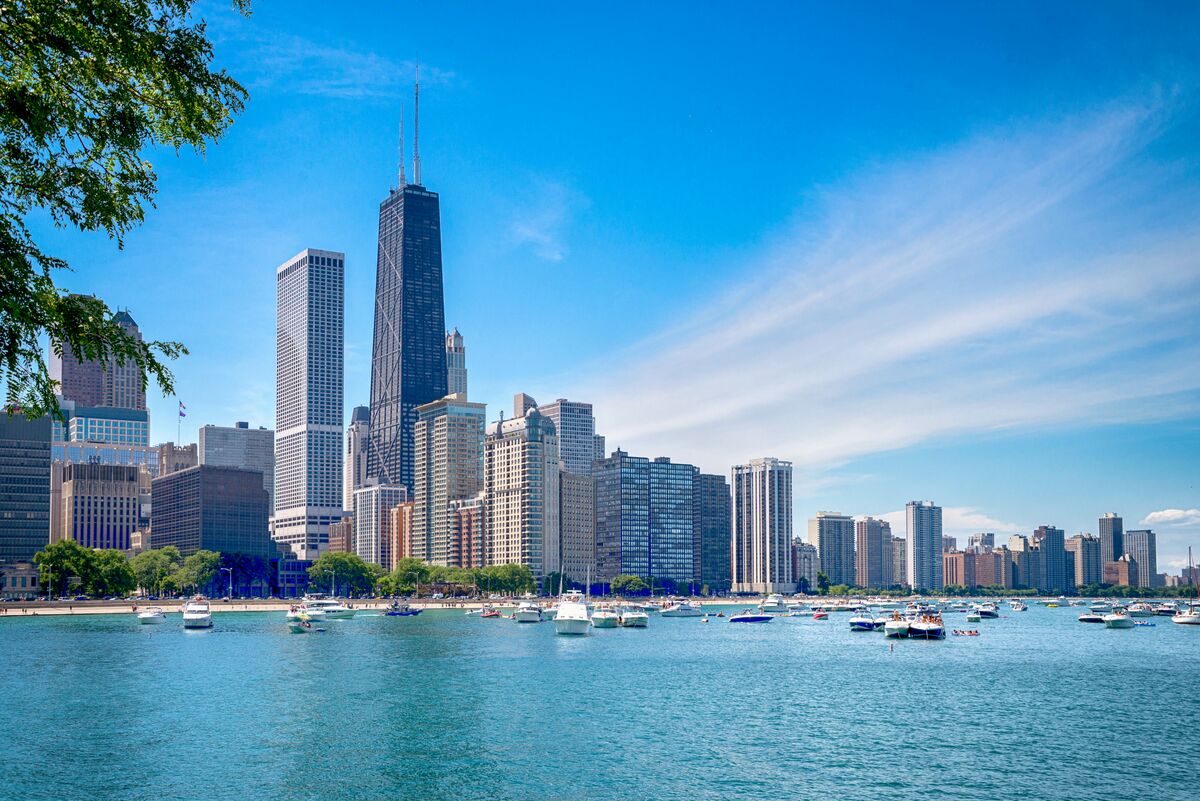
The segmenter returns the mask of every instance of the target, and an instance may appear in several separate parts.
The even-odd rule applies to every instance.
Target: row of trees
[[[147,550],[135,555],[130,563],[139,587],[151,594],[169,595],[190,591],[200,591],[210,587],[222,565],[222,554],[208,550],[200,550],[184,558],[176,547],[168,546],[163,548]]]
[[[449,594],[484,593],[520,593],[533,591],[537,586],[532,573],[527,566],[510,564],[471,569],[432,565],[415,558],[402,558],[391,572],[364,560],[354,553],[331,552],[320,556],[308,570],[310,588],[319,591],[351,595],[377,594],[382,595],[396,595],[411,594],[419,589],[436,587]]]
[[[119,550],[86,548],[68,540],[49,545],[34,556],[34,562],[39,568],[40,583],[53,595],[80,593],[96,596],[127,596],[136,586],[136,579],[124,552]]]
[[[208,550],[200,550],[184,558],[175,546],[144,551],[129,559],[122,550],[88,548],[68,539],[48,545],[34,556],[34,562],[38,565],[41,583],[54,595],[81,593],[92,596],[125,596],[140,588],[151,594],[169,595],[185,592],[209,591],[223,568],[232,570],[231,580],[239,584],[262,580],[270,586],[271,564],[266,559],[238,554],[223,554]]]

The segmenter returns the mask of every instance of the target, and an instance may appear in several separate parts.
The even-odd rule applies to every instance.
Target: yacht
[[[1097,613],[1088,612],[1083,614],[1078,617],[1078,621],[1084,623],[1105,623],[1104,616]]]
[[[884,624],[868,614],[860,614],[855,615],[849,619],[850,630],[854,632],[865,631],[875,631]]]
[[[601,604],[592,611],[591,620],[592,625],[596,628],[616,628],[619,624],[620,616],[616,610],[607,604]]]
[[[166,622],[165,615],[160,607],[154,606],[146,609],[138,613],[137,617],[138,623],[143,625],[158,624]]]
[[[909,637],[919,639],[944,639],[946,635],[944,624],[940,616],[930,615],[925,615],[909,623]]]
[[[1170,602],[1163,602],[1154,607],[1154,614],[1157,616],[1175,616],[1181,613],[1176,603]]]
[[[649,615],[637,606],[624,606],[619,613],[619,623],[621,627],[648,627]]]
[[[967,614],[966,618],[966,622],[970,623],[975,622],[981,622],[982,616],[979,611],[972,611]]]
[[[1112,612],[1113,608],[1112,604],[1102,601],[1096,601],[1089,606],[1089,610],[1094,613],[1105,614]]]
[[[661,613],[662,617],[699,617],[704,615],[703,610],[699,603],[688,601],[678,601],[663,609]]]
[[[519,602],[513,616],[514,620],[519,623],[534,623],[541,622],[545,619],[541,608],[535,601],[529,600],[523,600]]]
[[[325,612],[317,609],[306,609],[301,606],[293,605],[289,610],[285,619],[290,622],[302,620],[307,621],[324,620],[325,616]]]
[[[188,628],[212,628],[211,610],[208,601],[201,596],[197,596],[192,600],[186,603],[183,610],[183,627]]]
[[[752,610],[748,609],[733,615],[728,619],[732,623],[764,623],[769,622],[773,619],[771,614],[762,613],[756,614]]]
[[[1027,611],[1028,607],[1026,604],[1018,600],[1014,600],[1010,602],[1010,607],[1012,611],[1017,612],[1022,612]]]
[[[892,638],[907,638],[909,634],[910,621],[901,617],[898,611],[893,613],[892,617],[884,623],[884,627],[885,636]]]
[[[978,614],[980,618],[985,618],[994,619],[999,617],[999,613],[995,604],[989,603],[983,603],[977,605],[975,610]]]
[[[1187,610],[1179,612],[1172,617],[1172,622],[1176,624],[1189,625],[1200,625],[1200,609],[1197,605],[1193,604]]]
[[[304,596],[301,608],[304,612],[323,611],[325,619],[347,619],[355,617],[356,610],[346,607],[335,599],[322,594],[312,594]]]
[[[1128,608],[1128,616],[1135,618],[1146,618],[1154,616],[1154,609],[1150,604],[1143,602],[1132,603]]]
[[[581,593],[573,591],[563,595],[557,606],[557,610],[554,620],[556,633],[562,635],[588,635],[592,623],[588,608]]]
[[[1125,629],[1134,628],[1135,624],[1134,620],[1129,615],[1121,613],[1110,613],[1103,616],[1102,620],[1107,628],[1120,629]]]
[[[787,604],[782,595],[778,594],[770,594],[765,600],[760,603],[758,607],[761,612],[768,613],[788,613],[788,609]]]

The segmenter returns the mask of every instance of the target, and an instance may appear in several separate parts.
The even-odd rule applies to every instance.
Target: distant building
[[[370,410],[367,406],[358,406],[353,409],[350,422],[345,434],[345,450],[343,456],[343,509],[347,512],[352,512],[354,491],[367,484],[367,480]]]
[[[793,575],[796,580],[796,591],[807,593],[816,593],[818,586],[817,573],[821,571],[817,547],[806,543],[798,538],[793,538]]]
[[[943,567],[943,586],[959,586],[969,588],[977,587],[976,560],[976,553],[972,551],[943,551],[942,557]]]
[[[1101,551],[1099,538],[1083,534],[1079,534],[1066,540],[1064,546],[1074,566],[1074,578],[1076,586],[1087,586],[1101,583],[1103,577],[1102,572]]]
[[[390,511],[390,563],[384,566],[390,570],[394,570],[398,560],[413,557],[412,539],[414,503],[410,501],[394,505]]]
[[[354,517],[351,513],[337,522],[330,525],[329,536],[328,552],[334,552],[355,553],[354,528]]]
[[[538,411],[534,404],[523,417],[499,421],[488,426],[484,446],[483,528],[486,533],[483,560],[485,565],[518,564],[527,566],[537,578],[561,570],[559,504],[559,478],[560,472],[557,436],[553,423]]]
[[[867,588],[886,588],[892,586],[892,535],[890,525],[887,521],[869,517],[855,521],[855,585]]]
[[[975,552],[974,560],[975,578],[976,586],[985,587],[997,587],[1008,588],[1012,586],[1012,574],[1011,557],[1006,547],[1001,547]]]
[[[530,410],[538,408],[536,400],[526,393],[515,393],[513,400],[513,419],[523,419]]]
[[[893,537],[892,543],[893,565],[893,584],[896,585],[908,586],[907,555],[907,541],[903,538],[897,537]]]
[[[369,483],[355,492],[354,529],[354,550],[364,561],[386,567],[394,563],[391,550],[391,509],[408,500],[406,488],[400,486]]]
[[[52,438],[57,442],[82,442],[147,447],[149,443],[149,415],[145,408],[89,407],[67,398],[60,398],[60,410],[66,421],[52,417]]]
[[[449,503],[451,543],[450,560],[454,565],[464,568],[476,568],[483,567],[484,532],[483,525],[483,493],[470,498],[454,500]]]
[[[995,546],[995,537],[994,533],[977,533],[969,536],[968,541],[968,549],[978,552],[992,550]]]
[[[731,529],[731,499],[729,482],[723,475],[709,474],[698,474],[695,481],[697,517],[696,538],[698,545],[698,580],[701,587],[707,585],[712,592],[727,592],[731,585],[731,572],[730,559],[732,538]]]
[[[448,396],[416,407],[417,419],[413,431],[412,499],[414,503],[412,541],[413,555],[432,564],[460,566],[455,560],[460,550],[453,543],[450,502],[476,497],[483,488],[483,445],[486,420],[485,404],[467,402],[464,396]]]
[[[208,465],[200,465],[154,479],[152,486],[152,536],[155,549],[175,545],[185,557],[201,549],[230,554],[236,553],[267,558],[278,556],[269,534],[269,498],[258,472]]]
[[[731,473],[732,495],[732,547],[731,566],[734,592],[762,593],[794,591],[796,582],[792,572],[791,554],[793,534],[792,501],[792,463],[771,457],[753,459],[747,464],[734,466]]]
[[[446,333],[445,346],[447,369],[447,395],[460,395],[465,400],[468,396],[468,379],[464,339],[456,327],[452,332]]]
[[[832,512],[818,512],[816,518],[808,520],[809,532],[808,542],[817,548],[821,567],[831,585],[854,585],[856,581],[855,546],[855,523],[851,517]]]
[[[10,415],[0,408],[0,563],[29,562],[37,552],[48,544],[50,535],[51,489],[51,425],[48,417],[30,420],[19,413]]]
[[[1138,567],[1132,556],[1128,552],[1116,560],[1104,564],[1102,572],[1102,583],[1114,586],[1138,586]]]
[[[552,403],[537,407],[540,412],[553,422],[558,436],[560,458],[564,463],[567,471],[582,476],[592,476],[595,457],[596,438],[592,404],[559,398]]]
[[[272,430],[262,427],[251,429],[247,422],[236,422],[233,427],[209,425],[202,426],[199,431],[199,459],[201,464],[251,470],[262,474],[264,487],[268,492],[272,513],[274,508],[274,467],[275,463],[274,446],[275,435]]]
[[[942,539],[942,551],[955,551],[958,549],[957,544],[957,538],[943,534]]]
[[[154,477],[163,475],[196,466],[200,463],[199,458],[198,446],[195,442],[187,445],[177,445],[172,442],[167,442],[154,446],[157,453],[157,471]]]
[[[595,479],[590,475],[579,475],[563,469],[560,473],[560,521],[562,566],[561,571],[572,580],[582,583],[590,576],[598,579],[596,564]]]
[[[38,598],[41,590],[39,585],[40,571],[38,566],[30,562],[0,562],[0,596],[7,598],[16,598],[22,600],[34,600]]]
[[[73,540],[84,547],[125,550],[130,549],[130,536],[139,527],[139,496],[138,467],[92,464],[71,464],[64,467],[62,477],[61,513],[63,517],[60,530],[63,539]]]
[[[1137,586],[1147,588],[1157,586],[1157,575],[1156,535],[1152,530],[1131,530],[1124,532],[1124,544],[1126,552],[1131,555],[1137,566]]]
[[[85,407],[110,407],[137,410],[146,410],[145,392],[140,369],[132,359],[118,365],[116,357],[109,357],[106,361],[82,360],[73,352],[70,343],[63,342],[61,355],[51,349],[48,366],[51,378],[59,383],[58,391],[61,396]],[[122,310],[114,314],[114,321],[138,342],[142,340],[139,328],[130,314]]]
[[[906,511],[907,531],[906,542],[907,584],[915,590],[933,590],[942,588],[942,509],[931,501],[912,501],[907,504]]]
[[[1060,594],[1075,585],[1067,580],[1065,541],[1064,530],[1053,526],[1043,525],[1034,530],[1033,539],[1040,551],[1041,565],[1041,582],[1036,585],[1039,591],[1049,594]]]
[[[1123,519],[1115,513],[1110,512],[1104,514],[1099,520],[1099,535],[1101,554],[1100,558],[1103,564],[1115,561],[1127,550],[1124,544],[1123,531]]]

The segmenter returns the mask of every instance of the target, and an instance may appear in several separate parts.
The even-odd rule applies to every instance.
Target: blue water
[[[985,799],[1192,798],[1200,761],[1200,630],[1157,618],[1155,627],[1121,631],[1075,622],[1077,610],[1038,608],[974,625],[983,635],[935,642],[889,641],[879,634],[849,632],[845,614],[826,621],[782,618],[761,626],[653,617],[648,630],[599,630],[587,638],[556,637],[550,623],[521,625],[445,611],[409,618],[365,617],[326,623],[327,633],[288,634],[280,614],[218,614],[212,631],[182,631],[176,615],[164,626],[143,627],[127,616],[0,619],[0,797],[16,799],[578,799]],[[947,616],[949,627],[966,627],[959,616]]]

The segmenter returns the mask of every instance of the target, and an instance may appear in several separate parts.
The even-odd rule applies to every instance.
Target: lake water
[[[888,641],[881,634],[850,633],[845,613],[824,621],[785,617],[761,626],[653,617],[647,630],[599,630],[585,639],[554,636],[553,626],[466,617],[459,611],[431,611],[414,618],[367,616],[325,623],[326,633],[291,635],[279,613],[217,614],[211,631],[183,631],[175,614],[165,626],[138,626],[131,616],[0,618],[0,797],[15,799],[565,799],[978,799],[1193,798],[1200,783],[1200,629],[1155,618],[1156,627],[1121,631],[1075,622],[1079,609],[1033,609],[972,625],[983,634],[938,642]],[[967,628],[962,615],[948,615],[948,628]]]

